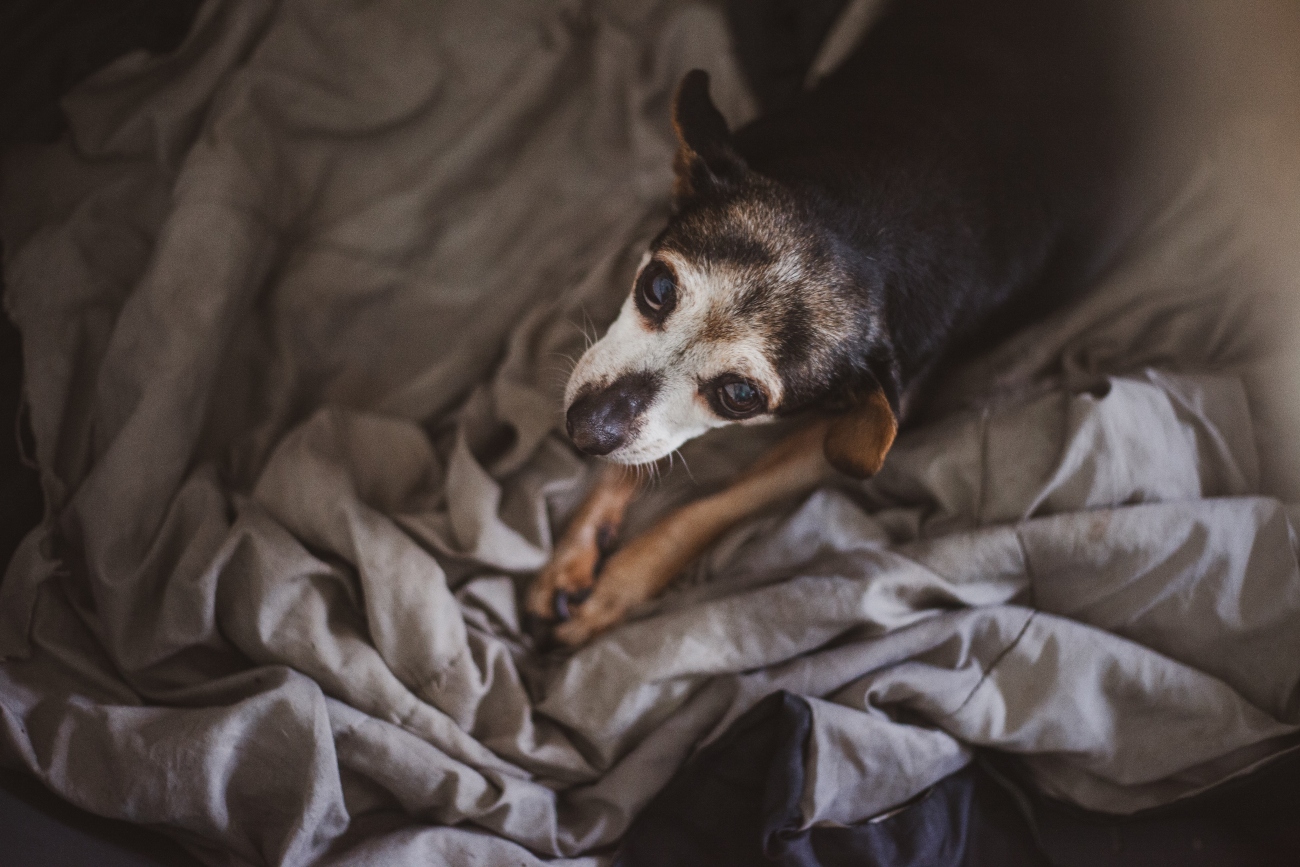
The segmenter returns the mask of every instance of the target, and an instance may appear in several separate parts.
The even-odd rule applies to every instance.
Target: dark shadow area
[[[0,776],[0,859],[7,867],[191,867],[197,863],[177,844],[162,835],[128,823],[104,818],[76,809],[26,775],[4,770]]]
[[[57,102],[70,88],[111,61],[137,48],[160,54],[178,46],[199,7],[197,0],[12,0],[0,6],[0,149],[22,141],[50,141],[64,129]]]

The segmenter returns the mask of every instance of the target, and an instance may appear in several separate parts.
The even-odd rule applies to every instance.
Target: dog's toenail
[[[557,590],[554,601],[556,617],[561,622],[568,621],[572,615],[572,609],[580,605],[589,597],[591,592],[590,588],[585,588],[571,593],[564,590]]]
[[[597,548],[603,554],[608,553],[613,547],[616,541],[617,536],[617,532],[614,526],[610,524],[602,524],[597,531]]]

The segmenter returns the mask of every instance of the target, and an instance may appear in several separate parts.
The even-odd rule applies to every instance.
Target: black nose
[[[653,401],[660,387],[659,376],[646,372],[623,375],[605,388],[580,393],[567,412],[567,430],[574,444],[585,453],[598,456],[606,455],[622,446],[634,436],[641,423],[642,414]]]

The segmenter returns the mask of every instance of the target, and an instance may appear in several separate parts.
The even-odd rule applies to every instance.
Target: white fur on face
[[[765,392],[769,409],[780,404],[783,384],[769,356],[767,341],[762,335],[742,333],[739,338],[722,341],[704,339],[705,323],[710,311],[725,309],[741,287],[737,278],[722,271],[707,273],[671,253],[661,253],[661,259],[671,265],[677,277],[677,304],[659,331],[644,320],[631,293],[607,333],[584,353],[571,374],[566,391],[566,410],[585,387],[603,388],[625,374],[647,371],[657,374],[661,384],[655,399],[645,411],[636,436],[606,457],[622,464],[647,463],[666,456],[687,441],[715,427],[736,423],[714,413],[700,389],[701,384],[724,374],[734,374],[754,382]],[[753,423],[771,420],[771,413],[749,418],[740,423]],[[652,258],[647,252],[638,271],[638,276]]]

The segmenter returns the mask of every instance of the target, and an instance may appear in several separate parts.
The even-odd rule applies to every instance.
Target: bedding
[[[1186,46],[1212,32],[1214,56],[1236,71],[1197,112],[1195,142],[1181,125],[1165,131],[1193,168],[1125,243],[1087,301],[1029,329],[944,382],[925,424],[904,433],[875,480],[831,486],[736,529],[633,621],[570,655],[540,651],[522,627],[518,597],[594,475],[562,436],[558,407],[570,359],[617,312],[642,249],[666,217],[671,176],[670,92],[686,69],[709,69],[717,102],[734,125],[755,112],[719,4],[665,0],[628,2],[208,0],[184,44],[166,56],[129,55],[91,78],[64,101],[71,131],[56,146],[15,149],[6,156],[0,210],[9,313],[22,331],[28,400],[48,514],[18,550],[0,587],[0,755],[82,808],[165,830],[206,862],[228,864],[608,864],[630,823],[689,757],[771,693],[785,690],[811,709],[798,823],[853,825],[903,804],[991,748],[1010,757],[1039,791],[1084,808],[1124,814],[1179,800],[1273,760],[1293,747],[1300,718],[1300,473],[1293,303],[1300,267],[1294,11],[1279,3],[1211,3],[1173,28]],[[745,429],[702,438],[634,509],[628,533],[744,466],[780,431]]]

